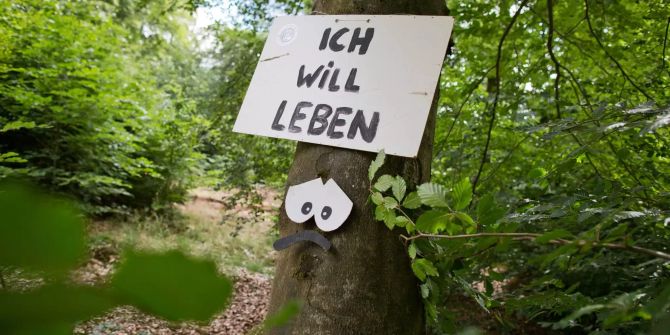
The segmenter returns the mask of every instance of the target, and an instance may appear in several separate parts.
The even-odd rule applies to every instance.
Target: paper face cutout
[[[323,196],[321,204],[322,204],[320,211],[314,213],[315,217],[316,225],[323,231],[329,232],[339,228],[345,221],[348,217],[351,211],[353,206],[352,202],[335,182],[334,180],[330,179],[322,187]]]
[[[318,178],[307,182],[289,187],[285,201],[285,208],[288,218],[296,223],[303,223],[314,217],[317,226],[321,231],[329,232],[337,229],[344,223],[350,214],[353,207],[353,203],[336,183],[333,179],[329,179],[324,185],[320,178]],[[273,245],[276,250],[281,250],[299,241],[311,241],[321,246],[323,249],[328,250],[331,246],[330,242],[317,232],[305,230],[289,236],[277,240]]]
[[[321,193],[324,186],[320,178],[319,178],[301,184],[289,187],[286,197],[285,202],[286,213],[291,220],[296,223],[303,223],[310,219],[314,214],[316,206],[318,206],[319,194]]]

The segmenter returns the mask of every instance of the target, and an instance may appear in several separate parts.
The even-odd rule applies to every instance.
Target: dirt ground
[[[173,324],[145,314],[131,307],[116,308],[105,315],[81,324],[76,329],[75,334],[113,335],[148,334],[214,334],[237,335],[247,334],[264,320],[267,311],[274,254],[271,248],[273,223],[272,216],[276,214],[279,205],[274,190],[259,189],[260,197],[253,201],[237,198],[233,193],[200,189],[192,191],[189,202],[176,206],[186,218],[184,225],[177,227],[166,227],[166,222],[132,223],[121,225],[114,222],[98,222],[92,225],[92,238],[95,242],[90,261],[74,275],[76,281],[93,284],[103,282],[112,274],[119,257],[120,246],[127,246],[154,249],[167,249],[179,247],[192,254],[213,258],[220,264],[221,271],[234,280],[234,295],[227,309],[207,324],[182,323]]]

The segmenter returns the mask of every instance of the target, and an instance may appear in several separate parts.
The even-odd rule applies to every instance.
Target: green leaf
[[[378,178],[374,185],[374,189],[379,190],[377,191],[383,192],[387,191],[392,185],[395,180],[395,178],[389,175],[383,175]]]
[[[546,244],[553,240],[559,239],[567,237],[572,237],[573,235],[569,232],[565,230],[561,229],[557,229],[543,234],[535,239],[536,242],[540,244]]]
[[[383,164],[385,159],[385,155],[384,150],[381,150],[377,155],[374,161],[372,161],[368,171],[368,177],[371,182],[374,178],[378,170]]]
[[[470,182],[469,178],[466,177],[454,186],[452,194],[452,198],[453,202],[454,210],[461,210],[465,208],[470,204],[472,197],[472,186]]]
[[[391,197],[384,197],[383,201],[383,205],[388,209],[394,209],[398,207],[398,201]]]
[[[302,304],[296,300],[290,300],[281,307],[279,311],[272,315],[266,318],[263,324],[264,329],[268,330],[286,325],[292,319],[299,313],[302,308]]]
[[[25,163],[28,161],[22,158],[21,158],[19,154],[14,152],[6,152],[8,153],[4,153],[0,154],[0,163]]]
[[[5,333],[60,334],[62,329],[68,329],[71,335],[75,322],[85,321],[101,314],[115,306],[114,300],[101,290],[90,287],[81,287],[67,286],[58,284],[42,287],[34,291],[24,293],[3,291],[0,295],[0,328]]]
[[[665,285],[661,291],[653,296],[652,300],[645,305],[643,308],[655,318],[662,316],[667,309],[670,305],[670,281],[666,281]],[[667,316],[670,317],[670,315]]]
[[[371,201],[376,205],[380,205],[383,203],[384,199],[383,195],[379,192],[374,192],[371,196]]]
[[[215,262],[192,259],[178,252],[173,251],[161,254],[139,253],[132,252],[128,254],[112,279],[111,283],[115,291],[125,302],[133,305],[146,312],[174,321],[188,320],[205,321],[209,319],[225,307],[232,291],[232,285],[229,280],[219,275]]]
[[[419,231],[431,233],[438,233],[445,230],[448,224],[451,220],[451,213],[441,210],[431,210],[422,214],[417,220],[416,227]]]
[[[412,192],[407,195],[402,204],[403,207],[410,209],[415,209],[420,207],[421,205],[421,198],[419,197],[417,192]]]
[[[493,225],[499,220],[504,217],[505,213],[505,209],[497,206],[494,199],[493,195],[487,194],[479,200],[477,208],[477,215],[479,223],[482,227],[488,227]]]
[[[603,241],[608,242],[615,240],[624,236],[628,229],[628,225],[624,223],[618,225],[614,228],[607,234],[605,239],[603,239]]]
[[[455,217],[459,219],[466,227],[466,232],[468,233],[472,233],[476,232],[477,225],[476,224],[472,218],[466,213],[462,212],[455,212]]]
[[[420,258],[422,259],[417,259],[413,260],[411,266],[414,273],[421,281],[425,281],[428,276],[439,276],[439,274],[432,262],[424,258]]]
[[[404,227],[409,223],[410,223],[410,221],[407,217],[403,216],[397,216],[395,219],[395,226]]]
[[[392,185],[392,192],[395,198],[400,202],[402,201],[406,193],[407,186],[405,181],[402,177],[398,176],[397,175]]]
[[[532,169],[528,172],[527,177],[532,180],[533,179],[538,179],[544,177],[547,173],[547,172],[544,168],[538,167]]]
[[[427,319],[434,323],[438,322],[438,315],[437,306],[434,302],[424,301],[424,306],[426,310]]]
[[[417,190],[417,193],[420,198],[422,203],[429,206],[434,207],[449,207],[446,199],[447,191],[442,185],[431,183],[426,183],[419,186]]]
[[[384,218],[384,222],[387,227],[392,230],[396,225],[396,216],[394,211],[392,210],[388,210]]]
[[[420,287],[421,295],[423,299],[425,299],[429,297],[430,290],[427,284],[421,284]]]
[[[381,221],[385,220],[386,216],[389,211],[383,204],[379,204],[381,205],[376,206],[375,211],[375,218],[377,221]]]
[[[16,121],[10,122],[6,124],[0,129],[0,133],[21,129],[31,129],[36,127],[36,126],[35,122],[31,121],[25,121],[20,120]]]
[[[413,242],[409,245],[408,249],[408,253],[411,259],[415,259],[417,255],[417,250],[416,246]]]
[[[3,217],[0,226],[0,266],[15,266],[55,272],[63,272],[72,268],[79,264],[86,254],[85,235],[85,227],[79,215],[70,204],[44,195],[40,192],[25,185],[2,183],[0,187],[0,211]]]
[[[553,328],[556,329],[562,329],[567,328],[571,326],[573,321],[581,317],[603,309],[607,308],[607,306],[603,304],[595,304],[591,305],[585,306],[572,313],[555,324]]]

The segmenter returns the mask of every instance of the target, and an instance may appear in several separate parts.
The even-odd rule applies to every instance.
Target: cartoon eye
[[[315,216],[316,226],[323,231],[327,232],[332,231],[340,227],[345,222],[351,211],[353,206],[352,202],[337,184],[331,179],[323,185],[320,193],[321,197],[321,202],[324,206],[320,210],[319,215]]]
[[[325,206],[322,210],[321,214],[321,218],[324,220],[326,220],[331,216],[332,212],[332,208],[328,206]]]
[[[310,219],[314,214],[314,207],[318,208],[320,206],[315,201],[323,191],[323,184],[320,178],[318,178],[298,185],[289,187],[285,201],[285,210],[290,220],[296,223],[303,223]]]
[[[312,208],[312,204],[311,202],[307,202],[305,203],[304,203],[301,209],[302,214],[307,215],[311,212]]]

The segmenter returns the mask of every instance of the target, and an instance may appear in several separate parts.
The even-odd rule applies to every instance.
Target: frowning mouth
[[[332,245],[327,239],[316,231],[308,230],[304,230],[296,233],[279,239],[273,243],[273,248],[278,251],[285,249],[294,244],[301,241],[310,241],[322,247],[326,251],[328,251]]]

